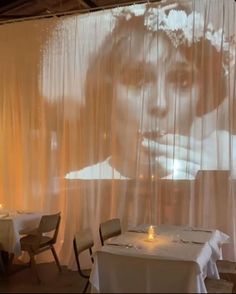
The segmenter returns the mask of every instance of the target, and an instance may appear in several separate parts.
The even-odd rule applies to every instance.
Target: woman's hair
[[[150,16],[152,9],[161,8],[161,4],[147,4],[145,13],[141,15],[125,11],[118,16],[114,29],[111,34],[106,37],[98,51],[91,59],[87,72],[85,85],[86,107],[86,113],[89,114],[92,129],[95,125],[103,130],[109,130],[111,122],[109,114],[112,114],[112,102],[114,89],[113,88],[117,73],[124,66],[128,66],[131,57],[128,53],[130,42],[133,38],[139,38],[140,44],[144,39],[145,34],[152,34],[154,39],[156,35],[162,35],[168,42],[171,48],[170,53],[174,51],[173,55],[178,51],[191,63],[198,73],[200,88],[199,98],[197,104],[196,115],[201,116],[213,110],[222,102],[226,95],[226,78],[223,66],[224,60],[224,54],[214,46],[209,38],[208,39],[203,35],[189,45],[188,40],[184,40],[179,30],[174,31],[174,33],[164,29],[157,26],[156,30],[150,30],[147,25],[147,20]],[[169,13],[169,17],[174,3],[174,11],[184,11],[188,16],[191,10],[173,2],[171,5],[168,1],[168,8],[164,11]],[[176,39],[179,44],[173,44]],[[106,109],[100,108],[106,104]],[[104,113],[108,115],[104,118]]]

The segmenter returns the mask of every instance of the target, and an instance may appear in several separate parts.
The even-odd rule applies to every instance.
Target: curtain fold
[[[100,222],[113,217],[120,217],[123,230],[142,223],[160,224],[164,223],[220,229],[231,236],[232,243],[223,247],[224,258],[235,259],[236,181],[236,143],[235,88],[236,81],[235,58],[236,53],[235,38],[236,24],[235,15],[236,9],[234,1],[222,0],[177,1],[167,0],[162,2],[128,6],[114,9],[73,16],[6,24],[0,27],[1,70],[0,75],[0,128],[1,132],[0,157],[0,202],[6,210],[25,209],[49,212],[62,211],[62,223],[58,246],[62,262],[72,268],[75,264],[72,248],[72,243],[75,232],[86,227],[92,227],[96,249],[100,246],[98,231]]]

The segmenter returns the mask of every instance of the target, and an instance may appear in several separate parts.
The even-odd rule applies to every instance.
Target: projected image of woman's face
[[[174,48],[166,36],[148,34],[144,41],[140,38],[133,38],[128,42],[129,50],[124,51],[126,56],[120,64],[119,78],[115,88],[115,96],[113,108],[113,125],[115,128],[119,149],[123,153],[129,158],[131,162],[135,162],[138,155],[140,158],[140,173],[147,173],[146,169],[150,170],[150,165],[156,165],[159,157],[166,153],[154,144],[160,142],[163,135],[179,134],[185,136],[189,136],[192,121],[195,115],[195,111],[199,95],[199,90],[198,71],[179,49]]]
[[[67,176],[73,178],[135,179],[144,177],[148,180],[152,178],[159,179],[195,179],[200,170],[229,169],[229,160],[220,159],[223,153],[218,150],[228,150],[227,139],[230,133],[225,131],[226,122],[224,114],[228,107],[227,100],[230,88],[227,75],[231,55],[229,51],[229,42],[222,36],[222,30],[213,29],[213,24],[204,27],[205,19],[200,13],[186,9],[171,1],[171,5],[156,7],[147,5],[144,9],[131,8],[118,10],[118,14],[112,13],[112,27],[107,27],[100,41],[100,36],[91,43],[96,45],[88,55],[88,65],[85,78],[84,91],[80,86],[82,103],[79,122],[80,126],[88,126],[88,132],[92,137],[85,136],[89,147],[86,151],[89,160],[85,160],[84,166],[88,163],[88,168],[82,168],[81,172]],[[186,21],[182,21],[184,16]]]

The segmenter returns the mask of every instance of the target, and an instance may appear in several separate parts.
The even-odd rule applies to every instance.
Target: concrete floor
[[[83,278],[75,271],[70,271],[65,266],[60,274],[56,265],[53,261],[52,263],[37,264],[37,268],[42,282],[39,284],[37,283],[35,278],[29,267],[10,275],[6,278],[1,275],[0,278],[0,293],[81,293],[85,285],[87,280]],[[86,292],[90,292],[89,288]]]

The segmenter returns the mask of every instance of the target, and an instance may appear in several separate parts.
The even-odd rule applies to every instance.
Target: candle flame
[[[155,231],[152,225],[151,225],[148,230],[148,240],[154,240],[155,235]]]

